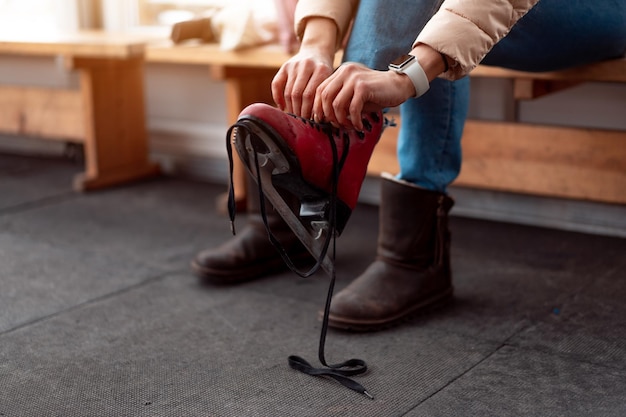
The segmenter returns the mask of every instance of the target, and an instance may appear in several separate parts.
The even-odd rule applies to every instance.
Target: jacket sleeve
[[[439,10],[430,20],[414,42],[414,46],[420,43],[428,45],[455,60],[455,64],[442,76],[449,79],[459,79],[474,69],[495,44],[508,34],[513,25],[533,7],[540,0],[445,0]]]
[[[297,4],[294,19],[296,36],[301,40],[306,24],[306,20],[312,17],[325,17],[334,21],[337,27],[337,50],[341,45],[342,41],[346,35],[359,3],[359,0],[300,0]]]

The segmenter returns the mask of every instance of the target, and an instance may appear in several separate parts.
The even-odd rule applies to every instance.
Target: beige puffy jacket
[[[458,65],[454,65],[442,76],[449,79],[457,79],[469,73],[478,64],[497,42],[505,36],[514,24],[540,0],[445,0],[439,10],[426,25],[413,44],[423,43],[454,59]],[[302,36],[306,23],[306,19],[312,17],[326,17],[335,21],[338,29],[338,39],[343,39],[358,6],[359,0],[299,0],[295,15],[295,29],[298,37]]]

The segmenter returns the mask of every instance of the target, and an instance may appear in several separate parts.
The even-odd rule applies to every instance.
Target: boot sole
[[[265,277],[269,275],[280,273],[289,269],[281,257],[267,260],[267,261],[244,268],[236,270],[231,270],[208,268],[201,265],[194,261],[191,264],[191,268],[196,276],[201,279],[203,283],[214,285],[232,285],[247,282]],[[296,262],[314,261],[308,252],[302,252],[294,255],[291,259]]]
[[[355,332],[370,332],[383,330],[394,327],[409,321],[426,312],[440,308],[447,304],[452,300],[453,293],[453,289],[451,286],[446,292],[438,294],[425,300],[418,304],[414,305],[409,309],[402,312],[392,317],[379,320],[356,320],[334,316],[330,313],[328,323],[329,327],[340,330]]]
[[[272,162],[271,184],[280,190],[279,194],[286,192],[296,197],[299,203],[310,202],[315,202],[321,206],[325,206],[330,199],[329,192],[321,189],[306,180],[303,176],[299,161],[295,153],[281,136],[266,122],[253,116],[242,116],[239,121],[242,129],[246,131],[247,135],[236,133],[233,143],[246,168],[255,181],[257,180],[254,164],[254,152]],[[336,204],[336,234],[340,236],[353,210],[338,198]],[[319,216],[319,220],[327,220],[327,208],[313,216]],[[271,201],[274,205],[277,201]]]

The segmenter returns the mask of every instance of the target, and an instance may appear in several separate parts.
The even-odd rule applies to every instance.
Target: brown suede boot
[[[335,328],[357,331],[373,331],[389,327],[407,319],[425,308],[450,298],[453,293],[449,255],[450,234],[448,228],[448,214],[454,201],[444,194],[427,190],[389,177],[383,177],[380,212],[380,219],[377,258],[358,278],[333,297],[329,317],[329,325]]]
[[[277,250],[270,241],[261,213],[257,185],[249,178],[247,190],[247,223],[236,235],[218,247],[207,249],[199,253],[192,262],[191,266],[197,276],[207,283],[218,285],[235,284],[286,270],[287,266]],[[303,262],[312,259],[305,247],[301,244],[295,235],[267,200],[265,202],[267,222],[273,234],[282,245],[285,251],[294,262]]]

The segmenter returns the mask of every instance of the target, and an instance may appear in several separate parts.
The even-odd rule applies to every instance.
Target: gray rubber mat
[[[0,224],[0,416],[470,416],[626,416],[625,267],[626,240],[452,217],[452,248],[455,294],[453,303],[396,328],[368,335],[329,331],[325,352],[329,363],[358,357],[370,364],[367,374],[356,377],[376,398],[372,401],[332,381],[302,374],[289,368],[286,357],[295,353],[316,365],[320,325],[318,316],[327,292],[328,278],[321,273],[305,280],[287,272],[233,287],[213,287],[201,284],[191,273],[188,264],[197,251],[220,243],[230,236],[227,218],[215,212],[215,201],[225,187],[170,177],[94,193],[76,194],[67,191],[67,162],[6,156],[10,164],[41,173],[0,181]],[[337,245],[338,290],[360,274],[376,254],[377,208],[359,205]],[[246,217],[238,216],[237,223],[242,228]]]

